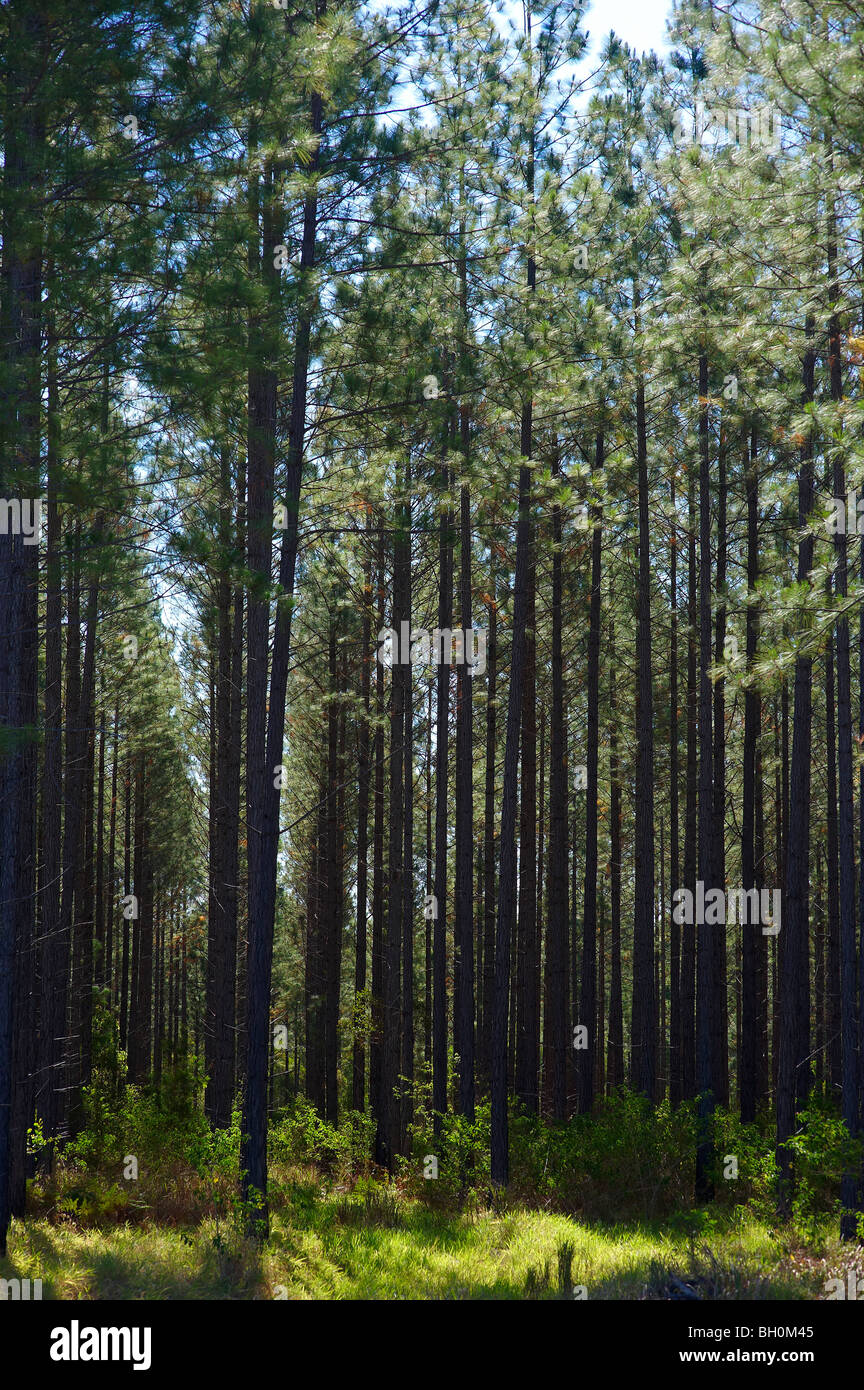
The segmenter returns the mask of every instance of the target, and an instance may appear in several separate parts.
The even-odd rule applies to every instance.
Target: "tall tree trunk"
[[[540,982],[537,968],[537,751],[536,668],[536,525],[532,515],[528,557],[524,676],[522,682],[517,948],[516,997],[516,1056],[515,1091],[523,1105],[532,1113],[537,1113],[539,1105],[539,1076]],[[560,978],[560,967],[555,981],[551,977],[552,962],[547,955],[547,996],[545,1051],[545,1087],[547,1104],[551,1104],[554,1074],[559,1065],[556,1057],[562,1041],[552,1035],[552,995],[567,986]]]
[[[744,442],[745,481],[747,501],[747,574],[748,600],[746,622],[746,663],[749,681],[745,691],[741,855],[742,885],[745,890],[763,887],[757,872],[756,843],[756,808],[757,756],[761,725],[761,698],[753,672],[758,647],[759,619],[757,588],[759,573],[758,533],[758,478],[755,427],[752,433],[749,451],[745,427]],[[741,1043],[739,1063],[739,1090],[741,1118],[744,1123],[755,1122],[758,1104],[764,1099],[764,1060],[761,1055],[762,1033],[760,1026],[760,961],[765,955],[765,944],[759,927],[752,923],[742,927]]]
[[[279,838],[279,788],[275,784],[274,769],[282,764],[286,698],[299,527],[312,321],[315,303],[313,284],[318,218],[318,191],[309,191],[304,200],[299,276],[300,280],[288,438],[285,496],[286,525],[282,538],[279,569],[279,585],[268,701],[266,687],[269,602],[250,596],[247,621],[247,664],[257,666],[248,701],[247,777],[248,869],[248,937],[246,997],[246,1064],[241,1156],[242,1196],[250,1205],[249,1231],[260,1238],[269,1228],[266,1204],[267,1166],[267,1095],[269,1020]],[[276,373],[266,365],[254,368],[250,382],[250,443],[248,458],[247,513],[251,572],[265,588],[269,577],[273,515],[273,461],[276,395]],[[269,289],[273,290],[273,249],[279,240],[275,203],[268,189],[263,226],[263,266]],[[310,102],[310,131],[316,146],[308,164],[313,176],[319,169],[323,103],[316,92]],[[324,13],[323,0],[317,7],[318,16]]]
[[[784,943],[779,962],[779,1051],[777,1085],[777,1124],[778,1208],[782,1217],[790,1213],[792,1194],[792,1155],[785,1142],[795,1129],[797,1108],[806,1100],[809,1044],[809,1013],[802,1015],[802,1002],[808,995],[808,966],[809,896],[808,892],[812,658],[804,652],[795,659],[794,724],[789,798],[789,828],[786,843],[786,886],[783,917]],[[807,585],[813,562],[813,536],[806,530],[813,504],[812,436],[808,437],[801,450],[798,480],[798,525],[802,535],[799,541],[797,579],[801,586]],[[812,401],[814,380],[813,323],[808,319],[803,370],[802,406]]]
[[[61,942],[62,809],[63,789],[62,730],[63,717],[62,691],[62,593],[61,526],[57,496],[61,479],[59,402],[53,324],[49,322],[48,377],[46,589],[45,635],[45,682],[44,705],[45,739],[42,784],[42,844],[43,858],[41,908],[41,1013],[38,1040],[38,1068],[36,1110],[47,1145],[40,1158],[43,1170],[52,1167],[59,1112],[59,1093],[55,1068],[62,1054],[65,1021],[60,1012],[66,994],[60,977],[63,961]]]
[[[133,1007],[130,1020],[129,1079],[132,1084],[141,1084],[149,1075],[152,1058],[153,948],[154,942],[153,888],[154,878],[150,838],[151,817],[153,810],[150,792],[147,755],[142,748],[137,760],[135,798],[136,844],[135,869],[135,888],[138,916],[133,935],[134,944],[132,994]]]
[[[551,660],[552,694],[550,717],[549,834],[547,933],[547,960],[551,958],[546,1006],[551,1016],[552,1065],[551,1108],[554,1119],[565,1119],[567,1108],[567,1081],[569,1042],[568,1018],[569,984],[568,818],[567,743],[563,665],[563,520],[561,507],[556,503],[552,510],[552,639]],[[556,449],[552,472],[556,479],[560,474],[560,461]],[[593,1017],[589,1023],[589,1031],[593,1031]]]
[[[307,895],[305,973],[305,1020],[306,1096],[322,1119],[326,1116],[326,1096],[324,1046],[324,1017],[325,987],[323,975],[323,945],[327,908],[325,889],[326,865],[322,862],[326,851],[326,828],[327,784],[323,773],[319,783],[318,809],[311,843]]]
[[[104,835],[106,726],[104,710],[104,682],[100,699],[102,714],[100,723],[96,804],[95,835],[95,888],[94,911],[94,983],[101,992],[106,982],[106,951],[104,886],[105,868]]]
[[[122,913],[122,950],[119,986],[120,1005],[119,1028],[120,1049],[125,1053],[128,1049],[130,992],[129,988],[130,966],[130,918],[127,914],[132,910],[129,901],[132,887],[131,861],[132,849],[132,752],[127,743],[124,782],[124,857],[123,890],[124,903]]]
[[[525,673],[529,551],[531,543],[531,469],[525,462],[520,468],[519,496],[510,671],[501,807],[499,886],[495,948],[495,974],[491,1080],[491,1178],[496,1185],[505,1186],[509,1178],[509,1144],[507,1106],[507,1044],[511,962],[511,945],[516,907],[516,800],[522,688]],[[532,402],[523,403],[521,426],[521,450],[523,459],[530,459],[532,448]],[[528,282],[533,285],[533,261]]]
[[[488,1091],[490,1080],[495,961],[495,925],[496,903],[495,842],[497,727],[497,604],[494,559],[494,551],[490,561],[489,631],[487,649],[487,687],[484,809],[484,886],[483,1001],[480,1056],[480,1072],[484,1086]]]
[[[599,1042],[595,1039],[598,830],[599,679],[600,655],[602,530],[599,509],[592,507],[591,584],[589,618],[587,683],[587,746],[586,843],[582,968],[579,1020],[587,1030],[587,1047],[576,1051],[578,1111],[585,1115],[592,1109],[596,1050]],[[596,437],[594,468],[598,473],[604,466],[604,436],[601,428]]]
[[[725,840],[726,790],[725,757],[725,680],[721,675],[713,684],[713,712],[714,840],[713,867],[715,885],[725,889],[726,873]],[[716,959],[714,1018],[717,1037],[714,1051],[716,1071],[714,1090],[717,1103],[728,1108],[729,1100],[728,1015],[727,980],[727,933],[725,929],[717,932],[715,941]],[[721,425],[718,451],[717,528],[717,603],[715,618],[715,662],[719,665],[724,661],[726,625],[726,537],[727,515],[726,448],[725,428]]]
[[[433,1018],[432,1033],[433,1069],[433,1103],[435,1134],[441,1133],[441,1117],[446,1113],[448,1096],[447,1049],[447,885],[449,732],[449,699],[450,669],[440,662],[437,669],[436,732],[436,776],[433,962]],[[442,632],[452,627],[453,584],[452,569],[452,544],[453,516],[449,501],[441,509],[439,524],[438,569],[438,626]],[[450,471],[445,457],[441,470],[441,498],[447,498],[451,482]]]
[[[459,946],[460,985],[459,1012],[454,1021],[454,1042],[459,1061],[459,1108],[462,1115],[473,1121],[475,1112],[474,1074],[475,1034],[473,859],[473,750],[472,746],[473,682],[468,657],[473,651],[473,636],[470,649],[468,634],[472,629],[471,509],[469,486],[463,483],[460,492],[460,613],[465,660],[457,667],[454,933]],[[469,419],[466,407],[461,412],[462,467],[467,471],[469,444]]]
[[[80,680],[73,683],[78,696],[72,700],[67,693],[67,723],[72,719],[75,725],[67,734],[67,783],[70,793],[65,820],[68,843],[64,843],[63,915],[72,959],[71,987],[71,1034],[68,1047],[66,1104],[70,1131],[76,1134],[83,1119],[81,1088],[85,1081],[88,1062],[92,1004],[92,917],[89,912],[88,855],[92,843],[91,804],[92,780],[92,751],[90,735],[94,714],[95,659],[98,587],[95,576],[88,587],[85,615],[85,638]],[[67,682],[71,680],[73,658],[77,667],[80,650],[76,591],[75,610],[75,632],[67,635]],[[80,589],[81,559],[80,532],[76,529],[74,589]],[[98,536],[101,523],[97,520],[95,530]]]
[[[234,632],[230,564],[232,549],[231,483],[230,454],[226,443],[220,451],[220,476],[218,550],[218,571],[216,588],[217,654],[215,678],[215,775],[211,793],[211,815],[214,819],[212,880],[214,919],[209,932],[212,961],[208,961],[207,1037],[210,1044],[209,1074],[205,1102],[206,1114],[215,1128],[229,1127],[235,1088],[237,909],[237,856],[238,827],[235,808],[239,807],[239,770],[233,726]]]
[[[651,582],[646,418],[644,378],[639,373],[636,386],[637,467],[639,504],[639,576],[637,650],[638,681],[637,736],[636,819],[634,848],[635,864],[632,1021],[631,1032],[631,1078],[634,1089],[653,1099],[656,1085],[656,1003],[654,979],[654,779],[653,702],[651,660]],[[639,294],[634,283],[635,330],[637,341],[640,333]]]
[[[5,728],[0,773],[0,1256],[5,1255],[9,1214],[23,1215],[26,1189],[26,1143],[33,1112],[36,859],[38,676],[38,544],[8,529],[0,539],[0,721]],[[45,70],[50,66],[46,19],[40,7],[15,3],[7,7],[8,33],[3,145],[2,293],[0,297],[0,359],[4,370],[0,452],[0,481],[5,497],[29,500],[36,517],[40,487],[41,330],[45,129]]]
[[[829,1021],[827,1058],[830,1084],[836,1093],[840,1092],[842,1084],[841,1042],[840,935],[838,832],[836,734],[836,714],[833,642],[828,642],[825,653],[826,834],[827,970],[826,992]],[[830,603],[833,591],[833,579],[829,574],[825,580],[826,598]]]
[[[268,660],[270,613],[269,601],[273,522],[277,375],[271,364],[275,355],[271,316],[256,307],[249,320],[247,476],[247,567],[251,578],[247,609],[247,688],[246,797],[248,884],[248,920],[246,1006],[246,1083],[241,1161],[243,1198],[261,1204],[260,1213],[266,1230],[266,1091],[269,1048],[270,976],[275,898],[275,859],[272,852],[278,853],[278,794],[276,798],[274,825],[271,792],[281,757],[268,765]],[[252,177],[249,194],[250,212],[255,231],[249,246],[249,273],[262,278],[270,308],[275,295],[273,247],[279,240],[275,233],[271,166],[266,163],[262,188],[257,171]],[[296,529],[297,517],[288,513],[286,527]],[[250,150],[256,145],[255,135],[250,133]],[[259,254],[259,225],[263,250]]]
[[[607,1075],[610,1092],[625,1082],[621,934],[621,865],[622,791],[618,745],[618,723],[616,685],[618,678],[616,668],[614,619],[611,615],[612,605],[610,596],[609,646],[609,762],[610,796],[611,949],[608,1051]]]
[[[362,711],[358,731],[358,809],[355,969],[355,1028],[352,1061],[352,1108],[363,1113],[365,1106],[365,1073],[366,1059],[360,1014],[365,1015],[365,999],[367,964],[368,834],[368,822],[370,787],[371,629],[372,579],[371,554],[364,566],[364,580],[361,649],[361,691]],[[367,515],[367,536],[371,541],[372,519]]]
[[[673,470],[670,492],[671,510],[674,528],[670,549],[670,649],[669,661],[670,679],[669,690],[670,724],[669,744],[670,752],[670,864],[669,876],[670,900],[674,902],[676,892],[680,886],[679,816],[678,631],[677,561],[678,545],[675,475]],[[669,1092],[671,1105],[677,1108],[682,1098],[681,1048],[681,928],[672,912],[670,926],[670,1030],[669,1053]],[[668,909],[664,902],[663,911]]]
[[[695,895],[697,874],[697,802],[698,780],[697,731],[698,689],[697,678],[698,597],[697,592],[695,472],[691,467],[688,472],[688,620],[686,783],[684,853],[684,887]],[[682,1099],[689,1100],[696,1096],[695,1048],[696,926],[685,923],[682,936],[681,971],[681,1075]]]
[[[372,928],[371,973],[370,1088],[370,1112],[377,1119],[380,1113],[381,1081],[381,1051],[383,992],[383,935],[385,892],[384,840],[384,738],[383,721],[385,704],[383,663],[376,662],[376,718],[373,745],[374,780]],[[385,583],[384,579],[385,549],[383,529],[379,541],[376,569],[377,599],[377,631],[382,631],[384,622]]]
[[[400,1054],[398,1102],[399,1152],[406,1157],[410,1155],[409,1129],[413,1121],[413,1094],[415,1038],[414,1005],[414,706],[412,667],[410,663],[404,666],[404,695],[402,752],[403,764],[403,864],[401,914]],[[410,633],[411,599],[411,513],[409,500],[405,508],[405,522],[407,529],[402,560],[404,568],[405,609]],[[406,492],[410,498],[411,478],[410,459],[406,462],[405,481]]]
[[[699,486],[700,559],[699,612],[700,650],[699,723],[699,797],[698,876],[704,886],[705,895],[717,887],[715,863],[713,743],[712,739],[711,556],[710,473],[708,402],[708,362],[704,352],[699,358],[699,433],[700,455]],[[708,1201],[714,1194],[711,1170],[714,1155],[713,1138],[713,1114],[717,1099],[718,1055],[718,1021],[716,1015],[716,973],[718,968],[717,923],[705,920],[695,924],[697,949],[696,1013],[696,1083],[699,1121],[697,1146],[696,1193],[698,1203]]]
[[[340,993],[342,942],[344,930],[344,871],[343,867],[344,835],[340,806],[344,776],[344,749],[345,723],[342,696],[341,663],[337,658],[336,616],[331,615],[328,658],[330,690],[328,705],[328,774],[326,828],[326,904],[323,939],[324,973],[324,1066],[327,1121],[334,1126],[338,1123],[338,1073],[339,1045],[338,1028]]]
[[[382,1061],[382,1085],[376,1137],[376,1161],[393,1172],[400,1145],[400,1121],[397,1091],[400,1056],[400,965],[404,895],[403,876],[409,870],[404,861],[404,775],[405,707],[410,695],[410,667],[404,647],[404,638],[410,627],[410,502],[404,491],[404,480],[397,477],[394,541],[393,590],[391,625],[398,637],[391,672],[389,803],[389,851],[386,931],[383,956]]]

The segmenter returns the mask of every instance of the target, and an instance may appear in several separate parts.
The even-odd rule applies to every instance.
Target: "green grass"
[[[842,1271],[850,1255],[840,1249],[834,1234],[810,1247],[743,1215],[710,1223],[696,1212],[672,1220],[600,1226],[521,1206],[504,1212],[453,1213],[436,1210],[393,1189],[329,1190],[311,1168],[274,1173],[271,1237],[261,1251],[238,1236],[232,1223],[209,1217],[192,1226],[157,1224],[146,1217],[137,1224],[102,1222],[98,1228],[59,1211],[12,1223],[8,1258],[0,1263],[0,1277],[42,1278],[44,1298],[67,1299],[505,1299],[573,1297],[573,1285],[585,1285],[588,1300],[659,1298],[666,1295],[671,1276],[692,1282],[703,1298],[809,1299],[824,1297],[824,1280]],[[572,1246],[572,1264],[566,1290],[558,1287],[559,1251]]]

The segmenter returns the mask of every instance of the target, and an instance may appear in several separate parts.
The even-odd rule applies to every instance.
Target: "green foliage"
[[[815,1240],[826,1214],[839,1212],[840,1205],[838,1189],[844,1172],[860,1173],[862,1160],[862,1140],[851,1138],[834,1101],[814,1095],[807,1108],[798,1115],[799,1129],[787,1142],[794,1155],[795,1185],[792,1208],[794,1222],[809,1239]]]
[[[202,1081],[194,1064],[166,1069],[159,1090],[122,1084],[119,1079],[125,1072],[125,1055],[117,1049],[113,1022],[104,1010],[96,1010],[93,1082],[83,1090],[84,1125],[78,1135],[65,1146],[54,1177],[56,1211],[79,1222],[156,1217],[180,1222],[200,1219],[207,1214],[238,1219],[237,1179],[241,1112],[235,1109],[229,1129],[212,1131],[200,1102]]]
[[[341,1200],[335,1210],[336,1219],[344,1225],[362,1228],[396,1229],[403,1224],[397,1193],[391,1184],[381,1182],[373,1177],[359,1179],[355,1186],[351,1198]]]
[[[491,1184],[490,1167],[490,1104],[485,1100],[477,1103],[474,1121],[450,1112],[440,1117],[440,1131],[436,1136],[428,1081],[417,1087],[414,1122],[409,1128],[410,1159],[401,1161],[400,1172],[405,1179],[409,1190],[422,1196],[427,1204],[434,1207],[461,1204],[474,1207],[487,1201]],[[429,1158],[437,1161],[437,1177],[425,1177]]]
[[[328,1177],[345,1176],[368,1169],[369,1159],[374,1133],[374,1123],[370,1117],[353,1111],[349,1111],[337,1128],[319,1117],[314,1106],[303,1095],[294,1098],[287,1113],[271,1128],[269,1143],[271,1159],[274,1163],[319,1165]]]
[[[777,1172],[773,1128],[766,1114],[763,1124],[743,1124],[736,1112],[718,1109],[713,1117],[716,1155],[714,1166],[715,1204],[743,1209],[750,1206],[768,1220],[773,1219],[776,1204],[775,1189]]]
[[[513,1192],[526,1199],[530,1195],[559,1211],[580,1212],[598,1219],[625,1219],[635,1215],[652,1216],[687,1205],[692,1190],[695,1148],[695,1120],[692,1106],[684,1105],[675,1110],[665,1101],[653,1108],[645,1098],[621,1088],[592,1116],[577,1116],[565,1123],[550,1124],[524,1112],[514,1114],[511,1125],[511,1171]]]

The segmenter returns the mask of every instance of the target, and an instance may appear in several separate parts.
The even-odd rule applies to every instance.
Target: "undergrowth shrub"
[[[92,1082],[82,1092],[84,1124],[78,1134],[62,1148],[51,1177],[36,1184],[35,1200],[55,1216],[78,1223],[95,1225],[119,1221],[157,1220],[166,1224],[186,1224],[210,1215],[222,1219],[236,1215],[240,1129],[240,1111],[234,1111],[229,1129],[212,1131],[201,1105],[202,1076],[194,1065],[164,1069],[160,1089],[121,1084],[127,1061],[118,1046],[115,1021],[101,1009],[95,1014]],[[32,1136],[34,1151],[42,1145],[38,1129]],[[132,1158],[137,1162],[137,1178],[133,1176]]]
[[[662,1219],[682,1223],[706,1240],[731,1214],[744,1225],[755,1216],[771,1227],[776,1221],[776,1171],[773,1120],[766,1110],[755,1124],[743,1124],[736,1113],[717,1108],[712,1120],[714,1201],[703,1208],[693,1206],[697,1133],[695,1101],[673,1108],[666,1099],[654,1105],[622,1086],[590,1115],[552,1123],[513,1103],[510,1114],[510,1183],[505,1191],[492,1186],[490,1170],[490,1103],[479,1099],[473,1121],[452,1112],[440,1117],[436,1132],[429,1068],[423,1067],[413,1087],[409,1156],[397,1160],[398,1186],[383,1181],[371,1159],[376,1122],[370,1117],[349,1110],[337,1127],[322,1119],[305,1096],[293,1097],[269,1128],[271,1199],[301,1199],[297,1169],[305,1170],[312,1200],[322,1184],[352,1189],[336,1216],[343,1224],[394,1225],[400,1191],[440,1210],[502,1212],[518,1203],[603,1222]],[[229,1128],[212,1131],[203,1110],[203,1076],[195,1064],[164,1069],[160,1089],[121,1085],[127,1062],[118,1045],[116,1022],[104,1009],[96,1009],[93,1080],[83,1093],[84,1126],[58,1156],[52,1175],[33,1184],[34,1205],[56,1219],[91,1225],[144,1220],[184,1226],[209,1218],[241,1230],[255,1214],[238,1196],[241,1114],[235,1107]],[[842,1173],[861,1171],[862,1144],[849,1138],[834,1100],[814,1095],[789,1143],[795,1166],[794,1218],[785,1235],[811,1245],[822,1239],[838,1212]],[[38,1156],[44,1145],[38,1122],[30,1134],[31,1153]],[[126,1174],[129,1159],[137,1159],[138,1179]]]
[[[695,1158],[695,1119],[692,1105],[683,1105],[674,1111],[665,1100],[653,1108],[645,1097],[620,1089],[594,1115],[574,1117],[566,1122],[548,1122],[517,1108],[511,1121],[511,1196],[527,1202],[535,1201],[567,1214],[579,1213],[591,1219],[615,1220],[658,1215],[686,1204],[691,1196]]]
[[[334,1208],[334,1217],[341,1225],[357,1228],[373,1228],[396,1229],[404,1223],[397,1192],[391,1185],[371,1177],[358,1179],[350,1197],[341,1198]]]
[[[431,1207],[444,1208],[455,1206],[475,1207],[487,1203],[491,1187],[490,1150],[491,1107],[486,1099],[477,1104],[473,1122],[465,1116],[449,1113],[441,1117],[440,1130],[436,1136],[429,1098],[424,1089],[415,1108],[413,1124],[409,1127],[410,1157],[399,1161],[399,1174],[407,1190],[420,1197]]]
[[[794,1155],[795,1188],[792,1206],[793,1220],[807,1240],[817,1243],[823,1235],[826,1215],[840,1213],[840,1183],[844,1172],[859,1174],[862,1166],[862,1141],[850,1136],[834,1100],[814,1094],[807,1108],[798,1114],[798,1129],[788,1144]],[[859,1239],[864,1237],[864,1221],[859,1221]]]
[[[302,1095],[293,1098],[287,1110],[270,1129],[269,1146],[271,1159],[274,1164],[299,1165],[316,1164],[331,1181],[348,1180],[355,1175],[368,1172],[371,1166],[370,1154],[374,1137],[374,1120],[355,1111],[348,1111],[339,1126],[334,1126],[321,1118],[312,1104]]]

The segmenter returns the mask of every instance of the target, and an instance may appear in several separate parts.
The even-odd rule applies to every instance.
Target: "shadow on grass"
[[[81,1231],[35,1222],[20,1230],[16,1244],[23,1247],[8,1263],[13,1273],[39,1271],[43,1281],[43,1299],[78,1300],[164,1301],[249,1299],[261,1296],[264,1285],[259,1248],[233,1234],[206,1228],[194,1235],[147,1226],[116,1226],[109,1232]]]

